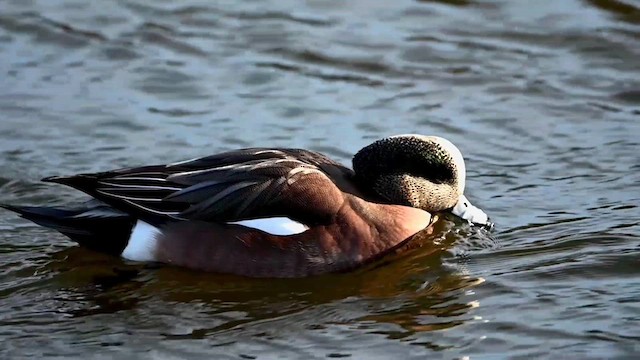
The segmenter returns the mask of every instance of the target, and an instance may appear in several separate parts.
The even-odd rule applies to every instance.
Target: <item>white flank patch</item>
[[[232,222],[229,224],[236,224],[260,230],[269,233],[269,234],[282,236],[298,234],[310,229],[305,225],[285,217],[275,217],[273,218],[266,218],[245,220],[236,222]]]
[[[122,253],[121,256],[129,260],[136,261],[155,261],[155,253],[158,241],[158,236],[162,234],[159,229],[143,221],[138,220],[134,227],[131,234],[128,244]]]

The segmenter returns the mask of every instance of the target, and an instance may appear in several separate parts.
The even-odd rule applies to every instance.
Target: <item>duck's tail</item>
[[[81,207],[65,209],[65,208],[19,206],[0,204],[0,207],[17,213],[22,217],[42,226],[54,229],[67,236],[81,245],[94,250],[115,255],[120,255],[126,247],[136,221],[127,214],[103,204],[91,203]]]

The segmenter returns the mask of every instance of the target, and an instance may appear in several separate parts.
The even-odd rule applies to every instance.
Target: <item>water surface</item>
[[[179,160],[244,146],[292,146],[318,150],[348,164],[353,153],[376,138],[409,132],[444,136],[460,146],[467,160],[469,198],[488,212],[498,225],[490,235],[444,218],[423,247],[355,273],[296,280],[257,280],[140,266],[78,248],[62,236],[0,211],[0,358],[199,358],[231,359],[364,358],[630,358],[640,352],[640,208],[640,60],[640,5],[632,0],[442,1],[145,1],[4,0],[0,10],[0,202],[51,205],[83,199],[81,193],[38,182],[41,177]]]

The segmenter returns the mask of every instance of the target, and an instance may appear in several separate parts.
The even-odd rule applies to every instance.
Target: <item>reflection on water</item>
[[[348,164],[353,153],[372,140],[392,134],[415,132],[445,136],[460,146],[468,162],[467,192],[498,224],[491,234],[442,218],[434,234],[421,234],[404,250],[355,272],[294,280],[255,280],[128,263],[78,248],[59,235],[0,211],[0,333],[2,357],[134,357],[297,358],[347,357],[371,359],[397,357],[630,357],[638,352],[638,275],[639,162],[640,68],[640,8],[630,0],[582,0],[522,2],[495,0],[375,2],[284,1],[215,3],[194,1],[150,3],[136,0],[92,2],[60,1],[5,1],[0,18],[0,203],[59,204],[83,198],[80,193],[38,182],[44,176],[180,160],[237,147],[284,146],[316,149]]]

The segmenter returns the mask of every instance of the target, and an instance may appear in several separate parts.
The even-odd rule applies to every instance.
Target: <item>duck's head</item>
[[[464,195],[466,173],[464,160],[458,148],[449,141],[440,137],[409,134],[388,137],[377,141],[360,150],[353,158],[353,168],[359,181],[379,196],[392,203],[410,206],[422,209],[431,213],[448,211],[470,222],[481,225],[491,226],[487,215],[481,210],[470,203]]]

